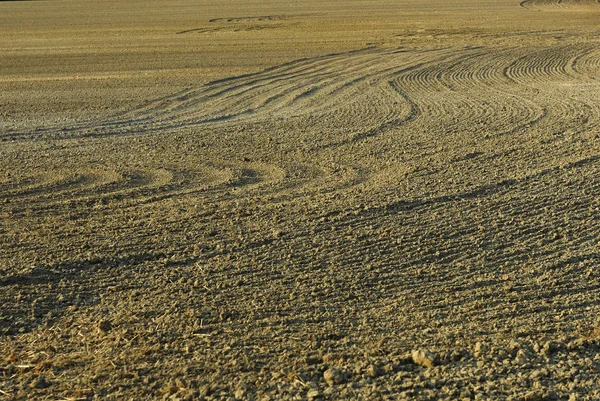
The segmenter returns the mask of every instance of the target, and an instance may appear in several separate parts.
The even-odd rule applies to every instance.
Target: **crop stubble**
[[[597,32],[600,3],[564,0],[559,2],[353,3],[344,8],[329,1],[299,5],[176,2],[118,3],[56,2],[56,10],[43,2],[0,2],[4,14],[1,64],[0,207],[0,398],[84,399],[137,397],[274,398],[443,398],[542,399],[599,396],[598,264],[600,37]],[[411,350],[427,350],[413,361]],[[429,363],[420,356],[436,355]]]

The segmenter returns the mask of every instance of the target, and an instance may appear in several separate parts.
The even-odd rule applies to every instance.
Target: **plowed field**
[[[55,0],[51,1],[0,1],[0,400],[170,399],[425,399],[600,400],[600,2],[589,0],[413,1],[311,1],[305,2]]]

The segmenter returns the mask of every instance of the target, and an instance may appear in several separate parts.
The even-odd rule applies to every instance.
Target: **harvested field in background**
[[[429,399],[600,400],[600,5],[597,1],[354,1],[263,2],[175,0],[93,1],[0,1],[0,399],[257,399]]]

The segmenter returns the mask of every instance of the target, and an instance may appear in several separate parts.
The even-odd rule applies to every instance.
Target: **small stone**
[[[433,353],[427,351],[421,350],[412,350],[412,356],[413,362],[417,364],[425,367],[430,368],[437,365],[439,362],[438,356]]]
[[[306,396],[308,400],[313,400],[319,397],[320,395],[319,391],[316,389],[312,389],[308,391]]]
[[[338,384],[342,384],[345,380],[345,377],[343,373],[339,370],[334,368],[330,368],[324,372],[323,376],[328,385],[331,386]]]

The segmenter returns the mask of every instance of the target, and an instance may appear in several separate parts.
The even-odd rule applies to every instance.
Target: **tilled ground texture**
[[[82,43],[73,44],[81,64],[63,68],[100,68],[86,59],[112,60],[89,76],[18,69],[17,61],[37,54],[37,42],[4,54],[8,67],[0,67],[5,114],[0,130],[0,399],[171,399],[421,399],[600,400],[600,70],[600,4],[590,1],[514,1],[491,4],[407,2],[409,20],[394,20],[395,4],[382,2],[368,15],[359,2],[348,8],[322,1],[308,10],[278,9],[277,3],[252,5],[253,10],[209,8],[200,20],[140,35],[154,48],[180,55],[159,62],[148,79],[126,45],[121,59],[90,53]],[[186,52],[167,44],[180,39],[224,53],[185,73]],[[217,72],[246,37],[248,49],[265,48],[274,53],[270,65],[260,54],[243,65]],[[284,49],[260,40],[273,35],[283,38],[305,33],[307,48]],[[0,2],[23,18],[38,2]],[[140,12],[149,21],[160,21],[162,2],[156,0]],[[333,15],[328,40],[309,29],[322,26],[319,15]],[[62,1],[60,13],[83,13],[82,2]],[[432,27],[432,21],[452,20],[448,26]],[[77,110],[77,93],[89,108]],[[366,44],[355,26],[363,26]],[[82,79],[97,98],[78,83]],[[98,22],[98,34],[109,30]]]

